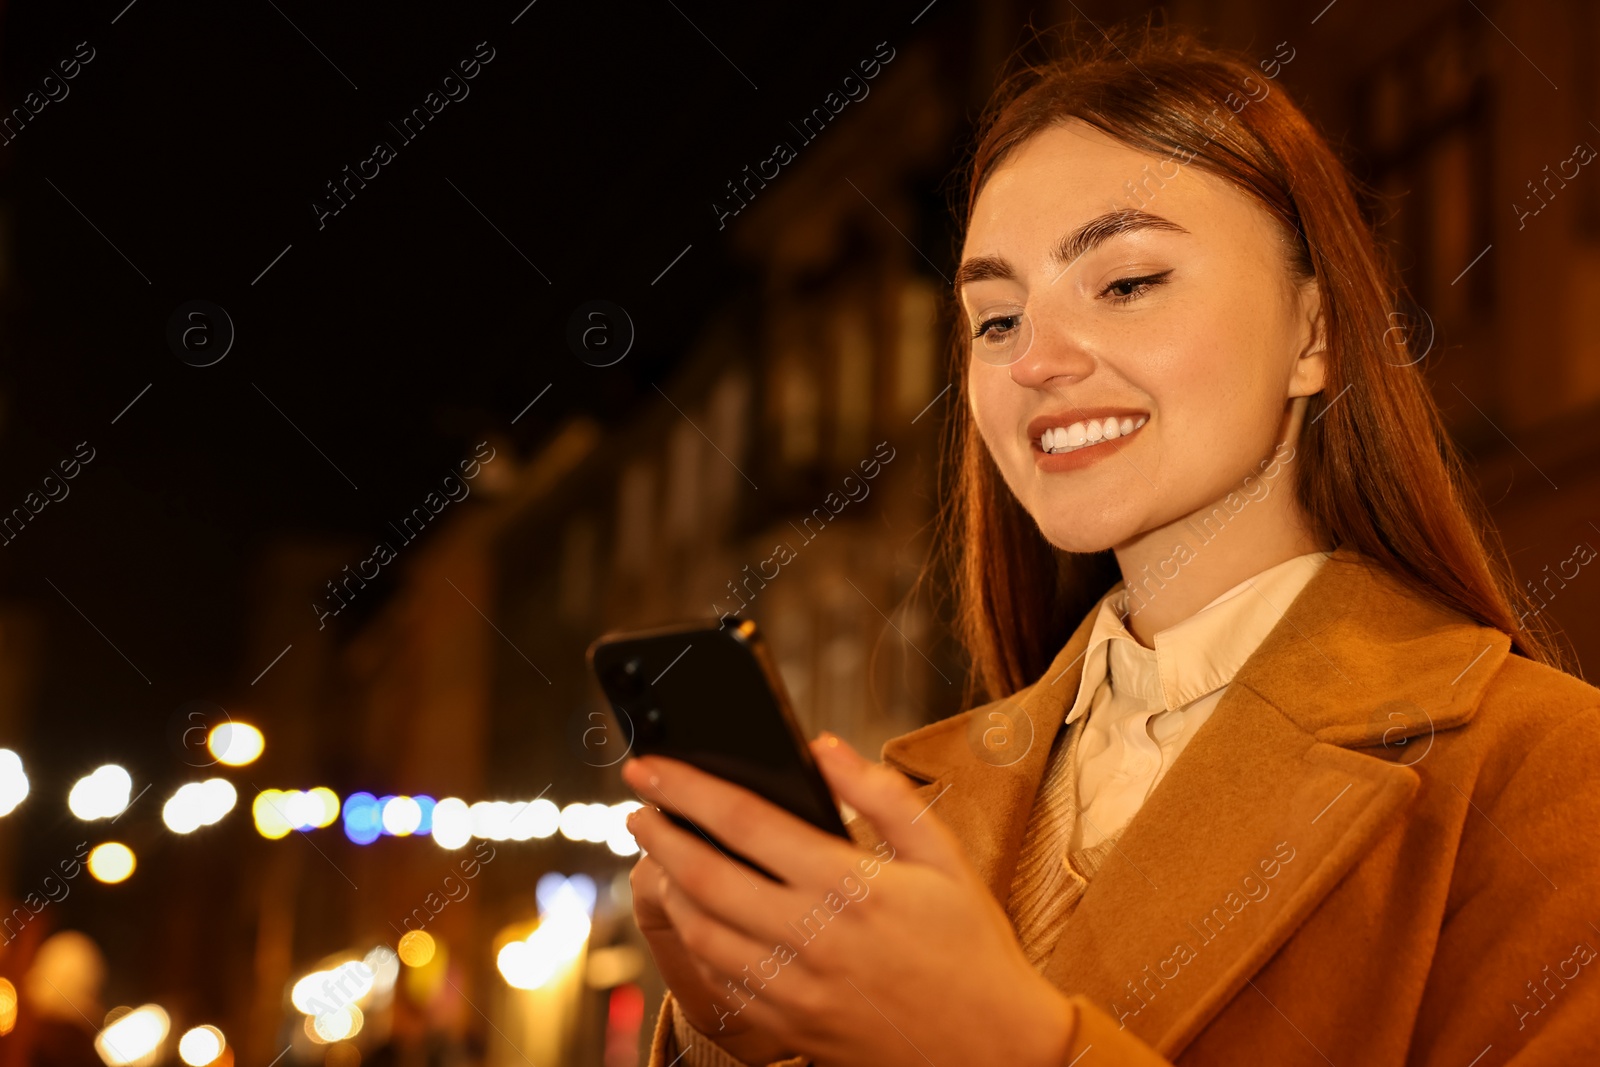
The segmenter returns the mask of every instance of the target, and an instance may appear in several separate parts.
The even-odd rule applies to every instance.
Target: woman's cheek
[[[996,381],[996,369],[977,364],[969,373],[969,394],[972,399],[972,414],[983,442],[1002,467],[1014,460],[1004,450],[1008,439],[1003,430],[1006,421],[1004,383]]]
[[[969,414],[978,430],[980,438],[991,454],[995,456],[989,420],[992,402],[985,390],[985,382],[975,368],[968,371],[967,389],[969,401]]]

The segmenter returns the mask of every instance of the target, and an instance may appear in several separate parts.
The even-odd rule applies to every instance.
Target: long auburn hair
[[[1328,354],[1325,389],[1309,399],[1297,449],[1293,488],[1311,520],[1333,543],[1355,549],[1426,599],[1512,636],[1513,652],[1564,670],[1563,654],[1539,616],[1518,625],[1532,602],[1514,580],[1506,552],[1446,430],[1403,327],[1404,286],[1357,202],[1357,181],[1280,85],[1273,84],[1282,55],[1258,61],[1204,45],[1187,32],[1147,24],[1070,37],[1062,57],[1020,66],[1002,80],[983,115],[966,175],[963,233],[986,179],[1029,137],[1075,117],[1133,148],[1165,155],[1193,153],[1191,165],[1228,180],[1279,219],[1292,246],[1290,270],[1300,279],[1315,277],[1321,294]],[[970,656],[964,706],[1007,696],[1037,680],[1089,610],[1121,577],[1112,551],[1074,555],[1052,547],[1004,483],[971,417],[965,385],[970,334],[957,326],[951,344],[951,376],[958,393],[944,432],[941,500],[935,554],[925,575],[942,568],[952,586],[955,634]]]

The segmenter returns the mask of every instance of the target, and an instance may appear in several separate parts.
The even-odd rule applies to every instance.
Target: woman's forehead
[[[963,258],[1005,253],[998,245],[1049,245],[1063,234],[1109,211],[1137,211],[1161,217],[1192,233],[1239,240],[1270,238],[1262,210],[1242,191],[1192,163],[1182,164],[1172,155],[1131,147],[1075,119],[1072,123],[1052,126],[1028,138],[991,172],[974,203],[963,249]]]

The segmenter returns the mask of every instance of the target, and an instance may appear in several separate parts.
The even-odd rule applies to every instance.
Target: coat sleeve
[[[691,1025],[669,990],[665,996],[653,1036],[648,1067],[665,1067],[680,1064],[684,1067],[753,1067],[730,1055]],[[766,1067],[810,1067],[810,1061],[802,1056],[769,1063]]]
[[[1542,1067],[1600,1060],[1595,1023],[1600,1013],[1600,851],[1595,846],[1600,807],[1600,706],[1567,713],[1552,730],[1533,740],[1519,766],[1498,781],[1439,783],[1468,797],[1451,895],[1418,1014],[1408,1063],[1423,1067],[1458,1066],[1494,1048],[1485,1061],[1510,1067]]]
[[[1082,995],[1074,995],[1068,999],[1076,1011],[1072,1038],[1061,1062],[1062,1067],[1172,1067],[1171,1062],[1157,1053],[1130,1031],[1119,1027],[1117,1021]]]
[[[1170,1067],[1170,1063],[1125,1029],[1119,1029],[1116,1021],[1084,997],[1076,996],[1070,999],[1076,1010],[1076,1022],[1073,1039],[1062,1061],[1062,1067]],[[726,1053],[689,1024],[669,991],[665,997],[654,1033],[648,1067],[666,1067],[680,1063],[685,1067],[751,1067]],[[811,1067],[811,1061],[802,1056],[771,1063],[768,1067]]]

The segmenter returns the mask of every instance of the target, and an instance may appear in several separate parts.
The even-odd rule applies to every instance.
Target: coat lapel
[[[1045,975],[1066,993],[1083,994],[1169,1059],[1177,1055],[1245,984],[1400,816],[1421,782],[1411,765],[1424,756],[1434,733],[1469,720],[1484,686],[1509,651],[1509,638],[1434,607],[1350,550],[1340,549],[1325,564],[1238,673],[1217,707],[1127,827],[1082,899],[1045,967]],[[1095,613],[1091,611],[1040,681],[1007,698],[892,740],[883,747],[884,761],[926,782],[920,791],[961,840],[998,901],[1006,902],[1024,830],[1054,737],[1077,694],[1082,656]]]
[[[882,750],[883,761],[924,782],[918,791],[965,845],[971,861],[996,899],[1006,903],[1026,826],[1054,742],[1077,695],[1083,655],[1099,609],[1099,603],[1087,615],[1040,680],[1014,694],[887,741]]]

